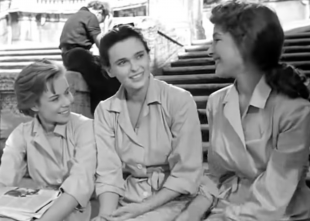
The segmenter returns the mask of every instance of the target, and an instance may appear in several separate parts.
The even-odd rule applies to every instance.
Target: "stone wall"
[[[8,29],[6,16],[3,14],[2,16],[0,13],[0,45],[3,45],[7,43],[8,41]]]

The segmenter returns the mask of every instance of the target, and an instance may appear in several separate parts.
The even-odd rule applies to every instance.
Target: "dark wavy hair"
[[[101,60],[104,67],[110,67],[109,56],[108,52],[111,47],[117,43],[125,40],[132,37],[136,38],[140,40],[144,46],[148,54],[150,50],[146,41],[140,31],[136,28],[131,25],[125,24],[127,25],[121,25],[113,26],[115,27],[111,30],[101,39],[99,48]]]
[[[59,77],[60,75],[65,74],[65,70],[63,66],[55,62],[44,59],[42,61],[38,61],[31,64],[22,69],[22,70],[17,77],[15,81],[14,86],[15,93],[17,100],[17,107],[21,113],[25,114],[23,115],[34,117],[35,113],[31,108],[38,104],[39,104],[39,100],[44,91],[47,91],[48,89],[47,85],[49,85],[52,92],[55,93],[53,84],[55,79]]]
[[[231,34],[242,55],[244,60],[252,63],[258,68],[265,73],[267,83],[273,90],[286,95],[292,98],[300,97],[309,100],[309,90],[306,85],[307,79],[303,74],[291,65],[283,64],[280,63],[280,58],[282,54],[284,39],[284,33],[278,17],[275,12],[266,6],[256,3],[248,3],[237,1],[228,1],[213,8],[210,20],[213,24],[220,26],[222,30]]]
[[[95,10],[101,10],[103,15],[105,16],[109,15],[110,12],[108,3],[107,2],[97,1],[92,1],[88,3],[87,8],[91,8]]]

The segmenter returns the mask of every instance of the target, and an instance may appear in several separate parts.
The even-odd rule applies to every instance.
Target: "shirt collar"
[[[66,130],[67,124],[57,124],[54,129],[53,133],[54,133],[63,137],[64,138],[66,138]],[[35,132],[35,134],[39,132],[39,131],[44,132],[44,130],[37,116],[35,118],[34,116],[33,132],[34,134]]]
[[[81,9],[80,7],[80,11],[88,11],[90,10],[86,7],[82,7]]]
[[[263,75],[258,83],[255,88],[252,95],[249,105],[262,109],[264,109],[266,105],[267,101],[272,90],[268,84],[267,84],[265,76]],[[233,94],[233,93],[237,93],[236,84],[236,80],[235,83],[232,85],[231,85],[226,94],[223,101],[224,104],[228,102]]]
[[[148,105],[154,103],[161,103],[160,100],[160,93],[157,82],[158,80],[154,78],[155,77],[151,74],[150,73],[149,85],[146,97],[146,102]],[[119,112],[121,112],[122,108],[122,102],[125,102],[126,100],[125,93],[125,89],[122,84],[121,86],[117,93],[115,94],[113,99],[111,100],[110,111]]]

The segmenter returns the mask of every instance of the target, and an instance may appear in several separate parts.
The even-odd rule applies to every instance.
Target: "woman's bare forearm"
[[[118,206],[119,200],[119,196],[117,193],[111,192],[104,192],[106,193],[102,193],[99,197],[100,206],[100,210],[99,215],[101,214],[106,216],[110,216],[114,210],[116,210]]]
[[[68,215],[70,215],[78,205],[78,203],[76,199],[72,196],[66,193],[63,193],[48,210],[39,220],[40,221],[61,221],[65,219]]]
[[[180,196],[180,193],[174,191],[166,188],[163,188],[156,194],[152,196],[143,202],[141,203],[146,213],[147,212],[153,210],[160,206],[161,206],[170,201]]]

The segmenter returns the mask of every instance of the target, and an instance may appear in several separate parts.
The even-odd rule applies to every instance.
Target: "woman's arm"
[[[92,195],[94,191],[94,181],[96,165],[96,149],[93,126],[93,121],[87,118],[82,117],[82,123],[75,125],[73,138],[76,144],[75,151],[75,155],[74,160],[71,161],[72,165],[69,169],[69,175],[61,186],[60,188],[63,193],[55,202],[51,207],[44,215],[40,220],[53,221],[61,221],[66,218],[69,214],[73,212],[75,208],[86,208]]]
[[[70,195],[65,193],[63,193],[55,202],[52,206],[38,221],[61,221],[65,219],[68,215],[74,211],[74,210],[78,205],[78,203],[76,199]]]
[[[94,125],[95,135],[97,146],[97,157],[96,182],[96,193],[98,197],[99,195],[100,209],[99,214],[102,214],[103,216],[107,216],[111,215],[114,210],[118,207],[119,196],[123,196],[125,189],[124,190],[125,183],[123,177],[122,163],[115,149],[115,133],[113,128],[115,116],[109,112],[104,108],[105,103],[100,103],[97,107],[94,116]]]
[[[171,106],[170,113],[172,117],[171,132],[173,138],[172,143],[172,151],[168,158],[170,170],[170,174],[164,184],[162,189],[157,193],[142,203],[144,208],[148,211],[152,210],[174,199],[182,194],[196,194],[199,186],[202,173],[202,142],[200,126],[196,105],[192,97],[188,92],[184,91],[181,96],[174,96],[173,101],[171,101]]]
[[[206,111],[207,119],[208,117],[209,131],[210,147],[208,150],[208,166],[203,173],[202,180],[201,179],[200,189],[197,196],[195,198],[189,205],[186,209],[180,216],[180,221],[187,220],[186,218],[181,218],[186,216],[195,217],[199,220],[210,210],[212,206],[215,206],[215,201],[214,203],[215,198],[218,194],[218,189],[217,187],[219,182],[217,178],[221,175],[216,173],[216,172],[213,168],[216,163],[213,157],[212,150],[212,143],[211,143],[213,124],[213,115],[212,110],[213,96],[211,95],[208,100]]]
[[[27,164],[25,156],[26,156],[26,142],[24,136],[23,130],[25,125],[21,124],[15,128],[8,138],[6,142],[1,161],[0,170],[0,185],[4,187],[7,186],[18,186],[25,174],[27,169]]]
[[[308,101],[301,101],[301,99],[296,99],[284,103],[280,108],[275,108],[278,112],[273,123],[279,127],[279,133],[272,136],[277,139],[269,160],[265,171],[256,178],[250,189],[248,200],[244,204],[238,205],[232,205],[226,208],[226,216],[232,220],[279,220],[284,216],[288,206],[293,198],[297,200],[294,196],[302,178],[305,177],[305,173],[308,162],[310,139],[309,133],[310,129],[310,105]],[[303,202],[299,202],[301,207],[310,207],[307,205],[303,205]]]
[[[99,197],[100,208],[99,215],[100,216],[106,217],[104,216],[110,216],[114,210],[115,211],[117,209],[119,200],[119,195],[115,193],[111,192],[104,192],[106,193],[102,193]],[[100,206],[103,205],[105,206]]]

